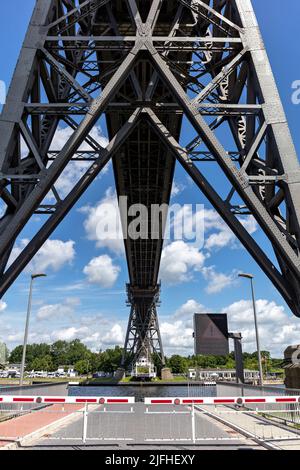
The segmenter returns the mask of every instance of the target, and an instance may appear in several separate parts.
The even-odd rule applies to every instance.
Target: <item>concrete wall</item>
[[[63,383],[50,383],[31,385],[25,385],[21,387],[17,386],[13,386],[1,387],[0,385],[0,395],[14,395],[37,396],[61,396],[68,395],[68,381]]]
[[[18,386],[0,387],[0,395],[29,396],[64,396],[68,395],[68,384],[66,381],[65,383],[45,384],[40,384],[28,386],[24,386],[20,387]],[[35,409],[41,408],[41,404],[6,404],[0,403],[0,419],[6,417],[24,412]],[[46,405],[42,405],[43,408]]]

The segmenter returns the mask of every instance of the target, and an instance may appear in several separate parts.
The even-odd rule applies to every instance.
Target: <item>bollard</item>
[[[192,441],[194,445],[196,442],[196,437],[195,420],[195,412],[194,403],[192,403],[191,407],[191,411],[192,427]]]
[[[85,407],[83,414],[83,439],[82,439],[84,444],[86,444],[87,437],[87,433],[88,417],[88,402],[87,404],[86,402]]]

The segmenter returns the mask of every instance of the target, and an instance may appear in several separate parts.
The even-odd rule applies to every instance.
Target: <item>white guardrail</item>
[[[295,404],[300,403],[300,396],[260,396],[248,397],[203,397],[199,398],[195,397],[154,397],[144,398],[144,403],[148,405],[186,405],[195,404],[212,405],[233,404],[237,405],[250,404],[273,404],[288,403]],[[135,397],[88,397],[68,396],[64,397],[60,396],[23,396],[19,395],[15,396],[5,395],[0,397],[0,404],[19,403],[27,404],[31,403],[44,404],[93,404],[98,405],[111,404],[135,404]]]
[[[0,396],[0,404],[9,404],[13,403],[26,404],[35,404],[33,403],[42,404],[93,404],[97,405],[112,404],[131,404],[135,403],[135,397],[84,397],[68,396],[64,397],[60,396],[55,397],[53,396],[14,396],[6,395],[4,396]]]

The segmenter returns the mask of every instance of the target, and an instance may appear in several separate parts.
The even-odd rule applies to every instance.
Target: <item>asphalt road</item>
[[[28,448],[41,450],[46,449],[124,449],[178,449],[206,449],[225,449],[229,450],[256,446],[256,444],[224,425],[217,422],[212,418],[195,413],[195,431],[196,443],[192,443],[193,429],[190,409],[186,407],[163,405],[165,406],[149,406],[149,410],[142,402],[134,405],[124,405],[89,408],[86,430],[86,446],[82,440],[84,424],[82,412],[76,415],[70,424],[63,426],[44,436],[40,439],[27,444]]]

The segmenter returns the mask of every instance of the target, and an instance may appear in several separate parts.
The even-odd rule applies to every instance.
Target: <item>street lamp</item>
[[[263,377],[262,360],[261,355],[260,344],[258,326],[257,318],[256,305],[254,293],[254,288],[253,281],[254,277],[252,274],[240,273],[239,276],[243,278],[250,279],[252,296],[253,307],[254,317],[255,326],[256,338],[257,350],[259,369],[259,374],[260,376],[259,383],[261,387],[263,384]]]
[[[20,380],[19,385],[21,386],[23,385],[25,368],[26,354],[27,342],[28,338],[29,324],[30,316],[31,312],[32,300],[33,285],[34,279],[42,277],[46,277],[46,274],[32,274],[31,277],[29,296],[28,303],[26,322],[25,328],[24,339],[23,348],[22,359],[20,375]]]

